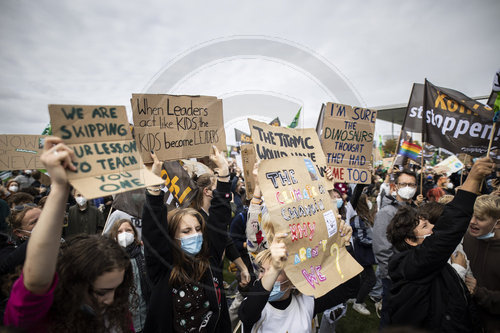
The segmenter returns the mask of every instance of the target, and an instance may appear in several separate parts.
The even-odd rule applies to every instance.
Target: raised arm
[[[231,219],[231,212],[230,203],[231,197],[230,193],[229,170],[227,161],[222,152],[219,152],[217,148],[213,145],[210,158],[215,164],[218,171],[217,187],[213,194],[209,210],[209,215],[207,225],[211,255],[213,255],[222,263],[224,249],[226,248],[227,241],[229,237],[227,232]]]
[[[453,201],[447,204],[444,211],[433,230],[433,234],[426,238],[422,244],[409,253],[406,259],[404,268],[405,274],[407,279],[419,279],[423,276],[436,272],[445,265],[451,255],[463,237],[466,231],[473,212],[473,207],[482,179],[492,171],[495,165],[490,158],[482,158],[475,163],[467,179],[457,193]]]
[[[64,218],[65,206],[69,192],[69,188],[66,170],[76,171],[76,167],[73,164],[74,154],[72,150],[64,144],[60,138],[54,137],[47,137],[45,140],[44,152],[41,156],[41,160],[51,177],[51,190],[36,226],[33,230],[28,244],[25,263],[23,268],[24,282],[25,288],[35,294],[42,294],[46,292],[52,284],[54,278]]]
[[[268,268],[262,276],[251,288],[247,296],[241,304],[239,310],[239,316],[243,324],[246,331],[250,329],[260,318],[262,311],[267,303],[271,291],[279,275],[284,268],[285,263],[287,259],[287,255],[286,246],[283,241],[287,234],[276,234],[269,250],[271,254],[271,262]]]
[[[262,195],[258,179],[258,170],[259,162],[255,163],[252,175],[254,180],[255,187],[248,211],[246,227],[247,249],[250,252],[259,252],[267,247],[267,242],[263,231],[260,223],[263,203],[262,199]]]
[[[167,208],[163,201],[163,192],[160,185],[148,187],[146,190],[146,199],[143,210],[142,223],[142,239],[144,243],[146,264],[151,281],[157,282],[163,273],[166,273],[167,268],[172,261],[170,248],[173,242],[168,235],[167,222]],[[152,153],[153,162],[152,171],[157,176],[161,175],[162,162],[158,160],[157,156]]]

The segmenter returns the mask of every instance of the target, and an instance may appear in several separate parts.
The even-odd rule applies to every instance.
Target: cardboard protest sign
[[[162,94],[133,94],[131,100],[134,122],[134,131],[139,150],[144,161],[149,162],[153,161],[148,153],[153,149],[160,160],[177,160],[185,158],[208,156],[213,144],[221,151],[227,150],[222,107],[222,100],[207,96],[178,96]]]
[[[247,200],[251,200],[255,189],[255,185],[253,177],[253,171],[254,165],[257,161],[254,147],[250,144],[246,144],[241,146],[241,156],[243,167],[243,174],[245,182],[246,196]]]
[[[77,172],[68,172],[69,182],[88,199],[106,196],[152,185],[163,183],[163,180],[145,169],[139,154],[136,143],[131,134],[124,106],[87,106],[65,105],[49,105],[49,109],[53,134],[62,138],[65,142],[74,152],[76,156],[75,164],[77,168]]]
[[[369,184],[371,181],[371,172],[370,172],[372,148],[377,111],[375,110],[333,103],[328,103],[323,114],[324,117],[322,125],[321,140],[322,146],[326,156],[328,165],[332,167],[332,171],[335,182],[339,182]]]
[[[452,155],[447,158],[441,162],[436,165],[435,165],[433,169],[435,173],[440,174],[440,173],[445,174],[448,176],[460,170],[464,167],[464,164],[454,155]]]
[[[253,143],[256,153],[257,158],[261,160],[270,159],[279,159],[289,156],[301,156],[309,158],[315,166],[321,177],[327,183],[327,189],[333,189],[333,183],[325,179],[327,165],[325,155],[323,151],[317,134],[314,129],[293,129],[289,128],[272,126],[252,119],[248,119],[249,124],[252,136]]]
[[[13,170],[36,169],[43,169],[44,167],[40,160],[40,156],[43,151],[43,143],[44,135],[0,135],[0,170]]]
[[[303,294],[319,297],[358,274],[363,269],[340,243],[341,239],[339,231],[340,222],[336,217],[336,211],[324,183],[312,161],[306,157],[288,157],[277,160],[271,160],[261,161],[259,168],[259,181],[275,233],[288,233],[285,242],[289,255],[285,267],[286,275]]]
[[[196,183],[192,179],[189,174],[178,161],[165,161],[162,166],[161,176],[165,181],[165,186],[172,195],[177,207],[181,207],[183,208],[188,207],[191,202],[196,196],[198,189]]]

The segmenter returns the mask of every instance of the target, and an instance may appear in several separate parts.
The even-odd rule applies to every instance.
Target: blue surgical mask
[[[181,242],[181,248],[188,254],[193,256],[197,254],[198,254],[201,249],[203,242],[203,237],[201,233],[198,233],[193,235],[180,238],[179,239]]]
[[[270,302],[276,301],[282,298],[284,294],[285,294],[287,290],[283,291],[281,291],[281,283],[278,281],[277,280],[274,284],[273,288],[269,296],[268,301],[272,301]]]
[[[496,222],[495,224],[490,232],[484,235],[479,236],[475,237],[480,240],[485,240],[493,238],[495,235],[494,228],[495,230]]]
[[[337,208],[340,209],[342,207],[343,203],[343,199],[339,198],[336,199]]]

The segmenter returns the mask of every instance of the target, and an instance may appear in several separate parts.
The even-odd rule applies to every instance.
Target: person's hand
[[[339,229],[339,233],[341,237],[341,246],[345,246],[349,245],[351,236],[352,236],[352,227],[348,225],[345,221],[341,219],[340,215],[337,215],[337,218],[340,222]]]
[[[212,150],[210,155],[209,157],[212,162],[216,165],[216,168],[220,176],[228,176],[229,174],[229,170],[228,163],[223,153],[224,152],[219,152],[218,148],[216,146],[212,146]]]
[[[472,296],[474,293],[475,289],[477,285],[477,280],[471,275],[466,275],[465,278],[465,283],[468,289]]]
[[[254,164],[252,174],[255,185],[259,185],[258,174],[258,169],[260,164],[260,160],[259,160]]]
[[[251,279],[250,273],[249,273],[248,269],[247,269],[240,271],[240,280],[239,284],[242,288],[243,287],[247,286]]]
[[[465,268],[467,268],[466,261],[465,257],[463,253],[459,251],[456,251],[455,253],[451,255],[450,259],[452,264],[457,264]]]
[[[275,270],[280,271],[284,268],[285,263],[287,260],[287,251],[285,243],[283,241],[288,235],[284,233],[276,234],[270,247],[271,257],[271,265]]]
[[[151,150],[150,154],[153,160],[153,163],[151,169],[152,173],[160,177],[161,175],[162,167],[163,163],[159,160],[157,156],[154,152],[155,151]]]
[[[421,202],[422,204],[424,200],[424,196],[421,194],[419,194],[416,198],[416,204],[417,206],[421,204]]]
[[[496,165],[490,157],[485,157],[480,159],[479,159],[474,163],[467,179],[471,178],[472,179],[478,181],[482,181],[484,177],[490,174],[496,167]]]
[[[44,149],[40,159],[51,178],[52,185],[56,185],[67,186],[68,182],[68,178],[65,170],[78,171],[73,162],[76,158],[73,150],[64,144],[62,139],[53,136],[45,137]]]

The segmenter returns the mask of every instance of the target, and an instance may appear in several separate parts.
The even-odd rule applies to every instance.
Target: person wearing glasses
[[[389,320],[388,315],[388,296],[391,285],[391,281],[388,275],[388,266],[389,260],[394,253],[393,245],[389,242],[386,235],[388,226],[391,220],[395,215],[400,206],[409,205],[415,207],[412,201],[417,189],[417,182],[415,173],[409,170],[404,169],[396,174],[394,188],[396,195],[387,195],[382,199],[389,202],[385,205],[376,213],[373,229],[373,237],[372,244],[374,253],[379,266],[380,276],[381,276],[383,289],[382,296],[382,307],[380,325],[381,328],[387,326]]]

